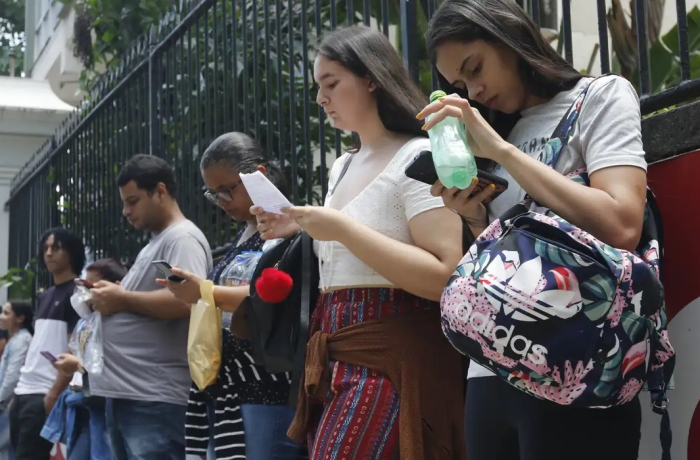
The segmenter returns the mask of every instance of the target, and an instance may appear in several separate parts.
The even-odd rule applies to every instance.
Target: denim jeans
[[[11,444],[10,439],[10,422],[9,415],[8,411],[2,411],[0,414],[0,458],[7,460],[14,460],[15,457],[14,453],[14,449]]]
[[[286,405],[257,405],[245,404],[240,407],[244,425],[246,448],[246,455],[247,459],[264,460],[298,460],[304,447],[288,438],[287,431],[294,417],[294,409]]]
[[[108,398],[106,405],[107,430],[109,434],[113,460],[185,460],[185,422],[186,406],[155,402],[147,402]]]
[[[101,407],[95,408],[89,407],[89,428],[91,460],[109,460],[111,456],[108,433],[107,434],[105,407]]]

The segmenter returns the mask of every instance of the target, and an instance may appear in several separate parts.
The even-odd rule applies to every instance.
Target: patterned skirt
[[[309,434],[309,446],[312,460],[331,459],[344,460],[359,459],[399,459],[399,397],[392,384],[386,376],[371,369],[331,360],[332,381],[316,431]],[[320,296],[317,306],[312,317],[311,332],[321,331],[331,333],[350,325],[370,320],[387,319],[433,310],[439,316],[439,304],[426,300],[396,289],[357,288],[336,291]]]

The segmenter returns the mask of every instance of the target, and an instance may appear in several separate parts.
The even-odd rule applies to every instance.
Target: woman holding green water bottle
[[[482,168],[509,181],[509,189],[486,206],[482,203],[494,192],[487,190],[472,198],[469,190],[447,189],[437,182],[431,192],[468,220],[474,235],[478,235],[496,218],[529,194],[536,202],[613,247],[634,250],[641,236],[646,194],[646,165],[641,136],[639,99],[632,85],[622,77],[608,76],[595,79],[583,76],[555,52],[543,37],[535,24],[513,0],[445,0],[430,21],[426,43],[444,88],[450,95],[431,103],[419,114],[419,118],[431,117],[423,126],[427,131],[449,116],[462,121],[467,129],[470,145]],[[469,370],[465,423],[469,460],[637,459],[640,437],[641,413],[639,399],[609,409],[581,409],[540,400],[514,388],[483,367],[472,363]],[[575,108],[580,115],[568,133],[568,145],[563,148],[554,169],[541,162],[550,149],[543,149],[560,121],[585,88],[589,89],[583,102]],[[589,174],[590,188],[572,181],[564,175],[585,168]]]

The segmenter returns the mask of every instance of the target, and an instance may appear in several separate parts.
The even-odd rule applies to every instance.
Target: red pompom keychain
[[[293,278],[288,274],[275,268],[266,268],[261,274],[255,284],[256,292],[263,301],[269,303],[278,303],[287,298],[291,291],[293,286]]]

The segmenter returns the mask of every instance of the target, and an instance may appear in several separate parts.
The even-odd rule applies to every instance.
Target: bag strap
[[[348,158],[345,162],[338,178],[331,191],[330,190],[330,195],[333,195],[337,187],[345,175],[354,157],[354,154],[349,154]]]
[[[657,414],[661,415],[660,430],[659,436],[662,449],[662,460],[671,460],[671,456],[672,434],[668,409],[669,400],[667,393],[674,370],[676,357],[674,354],[665,362],[661,368],[657,369],[650,374],[647,384],[650,394],[652,407],[652,411]]]
[[[551,158],[545,159],[545,164],[555,169],[558,164],[562,152],[564,148],[568,144],[572,134],[572,130],[580,114],[584,100],[591,86],[599,79],[607,76],[610,74],[604,74],[594,79],[586,85],[569,108],[565,115],[564,115],[555,129],[550,139],[557,138],[561,140],[561,147],[556,150]]]
[[[598,77],[584,87],[561,119],[547,142],[542,149],[539,160],[547,166],[555,170],[561,156],[561,154],[568,144],[572,134],[572,130],[579,116],[582,105],[590,87],[594,81],[602,77]],[[526,194],[521,204],[538,203],[531,198],[529,194]]]
[[[302,254],[302,262],[300,305],[300,313],[298,339],[293,364],[293,370],[288,403],[292,407],[296,407],[299,395],[301,378],[305,370],[306,345],[309,339],[309,329],[311,306],[311,289],[315,289],[311,282],[311,277],[313,257],[313,251],[312,240],[308,233],[302,231],[298,237],[301,238]]]

